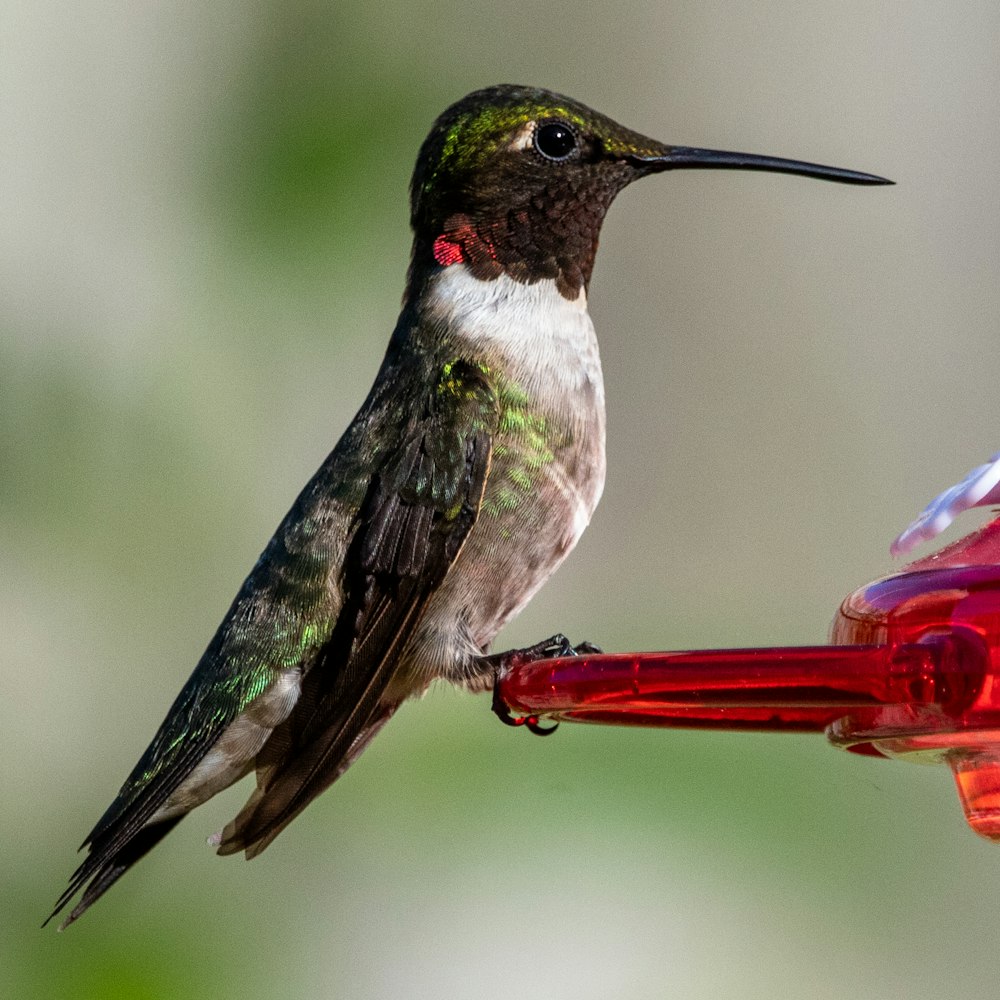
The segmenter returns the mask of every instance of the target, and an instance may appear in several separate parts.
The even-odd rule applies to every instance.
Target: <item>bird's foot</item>
[[[523,726],[536,735],[548,736],[558,728],[558,722],[549,726],[542,726],[537,715],[515,716],[500,695],[499,680],[512,670],[522,665],[547,659],[597,653],[601,652],[600,648],[586,641],[574,647],[565,635],[560,633],[531,646],[485,657],[486,663],[493,669],[494,675],[492,710],[505,725],[516,727]]]

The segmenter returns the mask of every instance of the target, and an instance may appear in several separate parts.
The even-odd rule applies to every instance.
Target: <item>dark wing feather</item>
[[[119,877],[175,825],[173,820],[150,822],[237,717],[266,692],[281,667],[305,669],[321,640],[308,644],[309,623],[341,609],[331,607],[325,541],[318,531],[311,540],[308,528],[318,508],[317,496],[326,496],[335,482],[342,496],[327,499],[329,506],[348,504],[351,490],[362,497],[367,477],[361,482],[338,448],[303,491],[243,585],[199,663],[174,702],[163,723],[118,794],[81,846],[90,847],[48,919],[60,912],[83,886],[89,886],[63,926],[73,922]]]
[[[224,831],[219,851],[225,855],[244,849],[250,858],[263,850],[298,813],[344,771],[397,706],[381,700],[422,611],[455,560],[478,515],[489,470],[497,411],[495,395],[483,374],[476,367],[456,361],[407,428],[399,454],[381,468],[365,500],[344,571],[348,604],[317,664],[306,677],[296,707],[258,755],[258,787],[240,814]]]

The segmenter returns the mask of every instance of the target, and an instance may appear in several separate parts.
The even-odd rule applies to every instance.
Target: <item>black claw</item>
[[[559,722],[554,722],[549,726],[542,726],[537,716],[527,716],[521,720],[529,731],[538,736],[547,736],[555,732],[559,725]]]
[[[513,715],[508,705],[502,699],[499,692],[499,681],[500,677],[499,671],[494,681],[492,696],[492,702],[491,709],[501,722],[509,726],[516,727],[524,724],[524,719],[516,717]]]

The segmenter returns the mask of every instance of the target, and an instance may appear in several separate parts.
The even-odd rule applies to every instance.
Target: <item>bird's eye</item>
[[[563,122],[550,122],[539,126],[535,131],[534,144],[537,151],[546,158],[557,161],[567,159],[577,149],[577,137],[572,128]]]

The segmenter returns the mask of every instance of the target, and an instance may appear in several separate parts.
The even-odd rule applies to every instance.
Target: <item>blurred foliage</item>
[[[251,866],[216,858],[203,841],[238,809],[246,789],[232,789],[188,820],[66,936],[36,930],[74,864],[72,853],[142,750],[269,533],[362,399],[395,318],[408,251],[406,186],[416,150],[435,114],[469,89],[504,80],[552,85],[668,141],[757,150],[884,172],[901,185],[882,194],[741,175],[674,175],[627,193],[609,217],[591,295],[608,379],[610,475],[603,504],[574,558],[501,639],[511,646],[560,630],[614,649],[819,641],[841,596],[889,568],[884,546],[929,496],[997,448],[995,427],[977,408],[996,388],[997,226],[982,165],[997,155],[996,6],[917,4],[891,15],[859,1],[830,8],[683,2],[630,8],[290,2],[59,7],[16,0],[5,7],[0,167],[0,622],[9,643],[0,682],[0,816],[5,862],[0,879],[0,996],[23,998],[339,997],[698,997],[923,998],[995,993],[990,934],[1000,853],[965,830],[945,772],[853,759],[810,739],[564,728],[545,742],[494,725],[485,701],[442,689],[404,710],[355,767]]]

